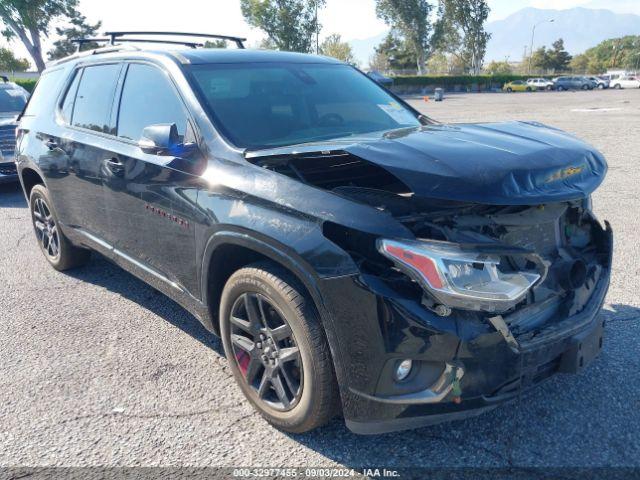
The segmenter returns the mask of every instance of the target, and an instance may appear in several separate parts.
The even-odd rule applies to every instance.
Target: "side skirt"
[[[101,254],[125,270],[170,298],[181,306],[198,319],[209,332],[215,333],[212,318],[207,306],[193,296],[180,285],[174,282],[150,266],[134,258],[98,237],[82,229],[67,226],[64,230],[65,235],[69,237],[72,242],[95,251]]]

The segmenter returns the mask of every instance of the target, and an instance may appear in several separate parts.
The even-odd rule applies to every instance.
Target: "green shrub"
[[[32,92],[34,90],[37,79],[12,79],[12,81],[26,89],[27,91]]]
[[[394,86],[433,87],[438,87],[446,89],[450,89],[457,86],[462,87],[467,87],[476,86],[481,89],[495,88],[499,88],[506,83],[515,80],[524,80],[538,76],[532,75],[512,75],[480,75],[476,76],[470,75],[446,76],[431,75],[413,76],[394,76]]]

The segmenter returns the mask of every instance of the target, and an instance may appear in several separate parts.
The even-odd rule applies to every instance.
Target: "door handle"
[[[106,165],[113,174],[115,176],[119,177],[123,177],[125,172],[125,167],[123,163],[119,159],[114,157],[115,158],[109,158],[105,160]]]

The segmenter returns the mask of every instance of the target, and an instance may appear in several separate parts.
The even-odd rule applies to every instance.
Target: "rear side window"
[[[29,101],[23,116],[37,116],[45,111],[57,96],[59,86],[64,70],[58,69],[60,70],[47,71],[43,72]]]
[[[75,74],[73,81],[71,85],[67,91],[61,108],[64,119],[69,123],[71,123],[74,104],[79,83],[82,73],[79,69]]]
[[[120,105],[117,134],[120,137],[135,141],[139,140],[145,127],[155,124],[175,123],[180,136],[184,138],[187,122],[187,117],[183,105],[167,75],[161,70],[152,66],[140,64],[131,64],[128,69],[123,87]]]
[[[110,116],[117,81],[121,67],[120,63],[85,67],[78,88],[72,114],[72,125],[100,132],[112,133],[110,126]]]

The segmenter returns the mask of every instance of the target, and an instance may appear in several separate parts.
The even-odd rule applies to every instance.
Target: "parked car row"
[[[551,80],[543,78],[531,78],[527,80],[515,80],[504,84],[503,91],[510,92],[527,92],[545,90],[555,90],[559,91],[604,89],[611,88],[619,89],[624,88],[640,88],[640,76],[627,75],[613,77],[605,76],[563,76],[557,77]]]

